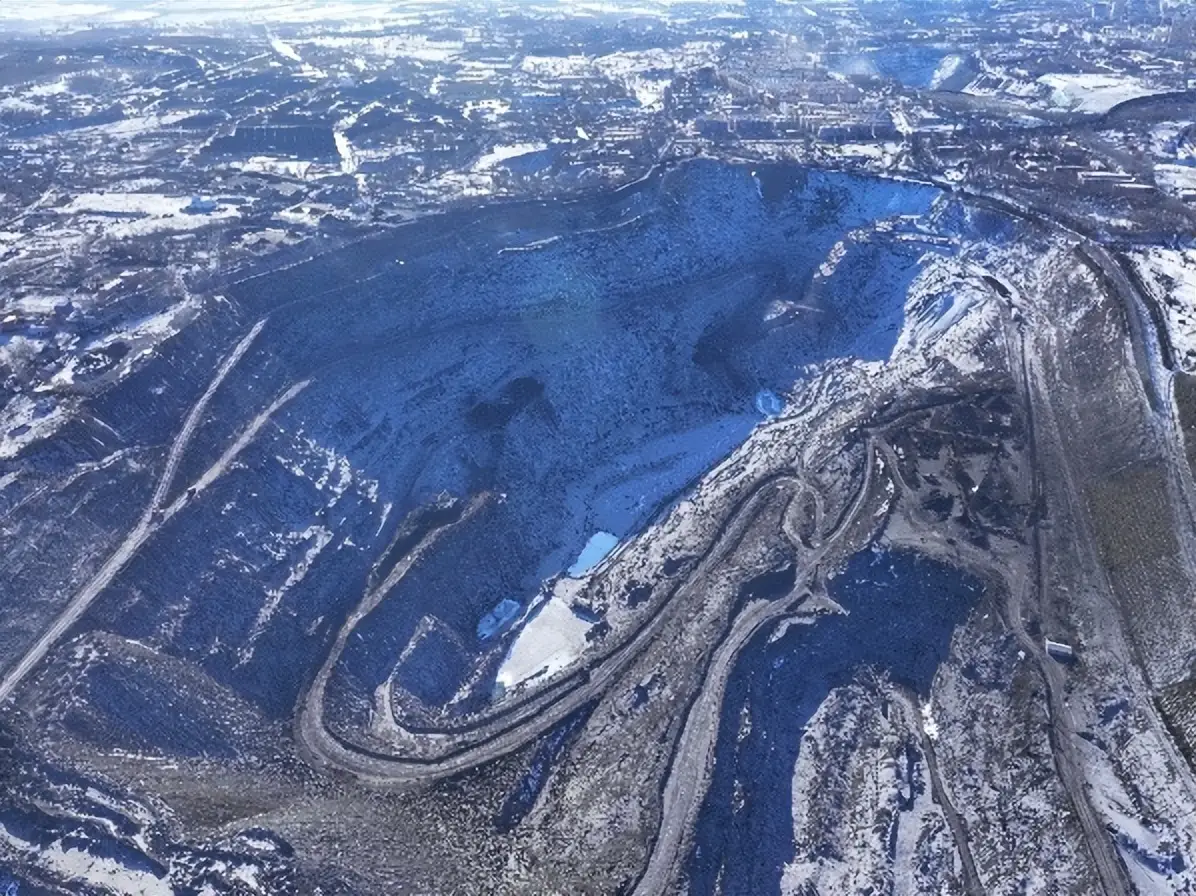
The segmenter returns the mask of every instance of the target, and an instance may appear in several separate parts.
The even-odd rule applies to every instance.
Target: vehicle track
[[[1005,621],[1029,657],[1033,657],[1046,688],[1052,753],[1057,773],[1080,823],[1104,893],[1110,896],[1133,892],[1126,870],[1114,848],[1112,840],[1089,799],[1082,761],[1074,747],[1078,734],[1066,697],[1066,684],[1060,666],[1047,655],[1045,646],[1027,633],[1022,615],[1027,595],[1032,591],[1036,606],[1043,606],[1045,585],[1044,556],[1041,520],[1035,516],[1032,535],[1033,549],[1031,573],[1019,583],[1010,582],[1007,591],[1008,603]],[[1010,368],[1024,401],[1027,423],[1027,442],[1031,475],[1031,507],[1041,507],[1042,490],[1038,451],[1038,432],[1036,424],[1036,392],[1030,366],[1024,328],[1011,335],[1009,330],[1016,326],[1005,313],[1006,343],[1012,351],[1015,345],[1017,358],[1010,358]],[[1026,308],[1032,325],[1036,309]]]
[[[984,896],[985,892],[970,846],[966,827],[941,779],[933,741],[920,723],[920,709],[918,695],[908,687],[892,684],[889,694],[901,702],[908,716],[910,725],[916,731],[929,775],[932,796],[942,812],[953,837],[962,867],[964,889],[968,896]]]
[[[1196,498],[1192,494],[1191,479],[1177,465],[1187,463],[1166,386],[1155,381],[1155,371],[1171,372],[1170,347],[1165,337],[1156,333],[1153,343],[1146,331],[1159,325],[1151,301],[1094,235],[1075,222],[1065,222],[1036,207],[1028,207],[1003,197],[977,193],[944,183],[937,184],[948,191],[1030,222],[1048,231],[1073,238],[1077,254],[1105,289],[1121,298],[1131,342],[1130,348],[1141,378],[1143,391],[1158,426],[1162,428],[1172,481],[1186,512],[1185,524],[1196,525]],[[1011,587],[1010,627],[1019,626],[1015,633],[1039,664],[1047,687],[1052,721],[1052,744],[1065,752],[1059,774],[1073,776],[1068,789],[1082,823],[1107,896],[1131,892],[1124,866],[1113,852],[1112,840],[1096,818],[1087,794],[1081,758],[1077,758],[1069,745],[1056,740],[1061,732],[1066,740],[1076,736],[1066,700],[1057,696],[1063,685],[1061,670],[1025,632],[1020,619],[1020,595],[1015,598]],[[1020,329],[1014,341],[1008,336],[1013,324],[1006,320],[1007,342],[1018,342],[1020,359],[1015,366],[1011,361],[1011,372],[1020,377],[1027,409],[1031,451],[1036,452],[1037,438],[1033,431],[1035,394],[1049,415],[1048,425],[1059,432],[1048,389],[1035,390],[1025,348],[1025,332]],[[1112,595],[1112,586],[1097,555],[1068,462],[1063,458],[1064,485],[1080,531],[1080,542],[1105,584],[1106,593]],[[1154,710],[1148,711],[1150,725],[1190,797],[1196,793],[1196,783]],[[1042,587],[1040,527],[1036,521],[1034,537],[1039,599]],[[1039,493],[1037,458],[1032,462],[1036,507]],[[1141,666],[1143,660],[1132,640],[1129,645]],[[1113,604],[1113,613],[1125,623],[1122,610]],[[1034,307],[1023,307],[1032,324]]]
[[[231,371],[246,353],[265,325],[266,319],[257,321],[223,361],[204,392],[192,407],[174,440],[150,503],[142,519],[147,521],[154,511],[160,508],[165,500],[176,475],[178,467],[194,433],[200,424],[207,407],[215,393]]]
[[[6,702],[15,690],[133,558],[144,543],[155,534],[167,518],[183,506],[188,499],[186,492],[167,508],[162,507],[175,477],[180,461],[201,421],[208,404],[224,380],[244,355],[265,324],[264,319],[257,322],[221,363],[207,388],[192,407],[171,445],[166,462],[151,499],[138,522],[95,574],[74,596],[51,624],[0,681],[0,703]],[[252,438],[265,421],[265,415],[260,415],[249,430],[240,437],[222,459],[221,471]],[[298,389],[293,388],[272,404],[266,414],[276,411]],[[209,476],[211,469],[200,481]]]

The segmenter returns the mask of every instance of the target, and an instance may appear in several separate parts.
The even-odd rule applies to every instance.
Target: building
[[[217,210],[218,206],[218,202],[214,199],[194,196],[184,211],[191,214],[208,214]]]
[[[1044,646],[1048,655],[1057,660],[1063,662],[1070,662],[1075,660],[1076,656],[1074,647],[1066,643],[1046,638],[1044,641]]]

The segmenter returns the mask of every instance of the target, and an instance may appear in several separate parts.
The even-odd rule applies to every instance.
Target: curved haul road
[[[604,693],[622,671],[648,646],[657,635],[669,611],[717,563],[737,547],[761,500],[771,496],[771,489],[779,486],[795,489],[804,485],[799,478],[789,473],[773,475],[761,481],[732,510],[714,544],[686,581],[660,602],[659,608],[636,632],[587,669],[550,684],[522,702],[461,731],[433,734],[440,748],[431,755],[404,755],[365,749],[337,737],[323,721],[324,697],[329,679],[353,626],[395,585],[435,536],[434,532],[397,567],[378,590],[372,591],[342,629],[332,652],[298,705],[295,733],[303,751],[317,765],[340,770],[376,786],[398,786],[419,783],[454,774],[499,758],[521,747],[556,724],[585,703]]]
[[[379,588],[370,593],[339,635],[332,654],[301,701],[296,721],[296,735],[307,756],[319,765],[345,771],[372,785],[403,786],[450,775],[494,760],[521,747],[585,703],[601,695],[656,636],[664,612],[657,612],[630,638],[593,667],[588,678],[566,679],[574,685],[563,693],[552,693],[550,701],[531,716],[499,717],[453,751],[434,759],[390,755],[357,747],[336,737],[322,721],[326,684],[342,647],[357,620],[382,599],[434,537],[434,533],[397,567]],[[637,884],[635,894],[662,893],[672,877],[687,831],[703,800],[727,680],[741,651],[757,632],[792,610],[790,600],[753,603],[735,619],[712,658],[702,686],[689,711],[664,789],[661,828],[647,868]],[[708,568],[726,557],[739,543],[760,499],[771,497],[776,486],[798,491],[805,485],[797,475],[779,474],[762,480],[732,512],[715,542],[684,585],[662,602],[662,608],[676,606],[686,590],[699,586]],[[866,434],[864,474],[852,501],[816,550],[810,551],[804,561],[807,578],[855,521],[871,490],[876,458],[871,434]]]

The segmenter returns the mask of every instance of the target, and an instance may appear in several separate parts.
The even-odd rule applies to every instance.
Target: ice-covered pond
[[[617,536],[605,531],[600,531],[592,535],[574,563],[568,570],[568,576],[573,577],[583,576],[605,559],[617,545],[619,541]]]

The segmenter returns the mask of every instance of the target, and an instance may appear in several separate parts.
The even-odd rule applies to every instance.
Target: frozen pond
[[[605,531],[598,531],[588,541],[575,562],[567,571],[568,576],[576,578],[586,574],[609,555],[619,542],[618,537]]]

